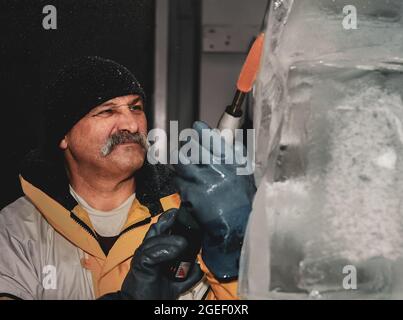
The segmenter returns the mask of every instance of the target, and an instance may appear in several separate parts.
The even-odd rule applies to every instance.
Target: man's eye
[[[130,108],[131,111],[138,111],[136,110],[142,111],[142,106],[140,105],[131,105]]]
[[[97,115],[107,115],[112,114],[113,110],[111,109],[107,109],[105,110],[100,111],[102,112],[97,113]]]

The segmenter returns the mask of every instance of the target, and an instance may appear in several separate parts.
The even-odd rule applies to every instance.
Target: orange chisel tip
[[[261,33],[256,39],[253,44],[249,52],[240,74],[237,84],[237,89],[242,92],[246,93],[251,91],[254,82],[256,78],[257,73],[259,69],[261,57],[263,52],[264,40],[264,33]]]

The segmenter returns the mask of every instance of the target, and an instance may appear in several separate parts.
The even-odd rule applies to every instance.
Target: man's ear
[[[63,150],[66,150],[68,146],[67,137],[66,135],[61,141],[59,145],[59,148]]]

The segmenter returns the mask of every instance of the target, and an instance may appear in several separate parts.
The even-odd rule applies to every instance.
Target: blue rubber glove
[[[198,264],[195,264],[188,277],[185,281],[179,282],[169,279],[164,273],[166,270],[166,264],[178,258],[182,252],[186,249],[187,243],[186,239],[179,236],[166,234],[168,230],[172,227],[177,216],[178,209],[171,209],[161,215],[157,223],[153,224],[150,228],[139,248],[135,252],[131,263],[131,267],[123,283],[120,291],[105,295],[99,300],[172,300],[177,299],[180,295],[193,287],[202,278],[203,274]]]
[[[202,157],[206,162],[206,158],[214,159],[218,162],[226,157],[224,144],[215,145],[209,141],[202,139],[202,130],[209,130],[211,134],[219,137],[216,141],[222,139],[217,131],[211,129],[204,122],[195,122],[193,126],[201,139],[193,139],[187,143],[193,143],[193,148],[199,148],[199,164],[195,164],[195,157],[191,164],[183,164],[185,154],[180,149],[179,156],[179,164],[175,166],[176,176],[174,181],[179,190],[182,203],[199,223],[204,232],[202,243],[202,255],[203,261],[216,278],[221,281],[237,279],[239,264],[240,254],[247,222],[252,206],[252,202],[256,189],[252,175],[237,175],[238,164],[224,164],[224,160],[219,164],[202,164]],[[235,155],[244,151],[243,146],[238,149],[227,145],[227,149]]]

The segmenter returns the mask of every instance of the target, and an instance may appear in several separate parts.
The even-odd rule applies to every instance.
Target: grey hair
[[[109,137],[105,144],[101,149],[101,154],[104,158],[105,157],[110,154],[117,145],[129,142],[137,143],[139,144],[147,151],[149,146],[146,134],[141,133],[137,132],[135,133],[131,133],[127,131],[120,131],[110,136],[112,137]]]

